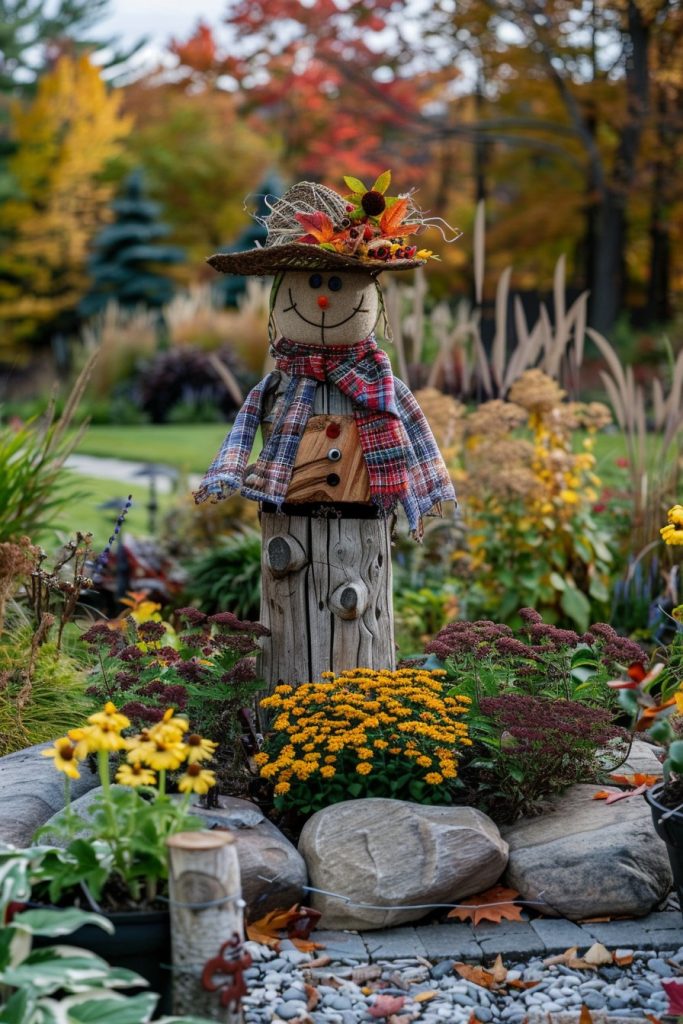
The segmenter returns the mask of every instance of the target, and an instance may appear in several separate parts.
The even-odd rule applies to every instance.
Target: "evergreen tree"
[[[161,265],[172,266],[184,261],[184,251],[178,247],[161,242],[170,234],[170,228],[158,220],[160,205],[146,198],[142,172],[136,169],[125,181],[121,192],[112,204],[116,218],[96,236],[88,266],[92,285],[81,301],[79,310],[85,318],[103,311],[109,301],[115,300],[122,306],[132,308],[138,306],[159,309],[169,302],[174,292],[173,280],[160,269]]]
[[[268,215],[270,211],[265,201],[267,197],[280,197],[283,193],[283,183],[277,174],[273,173],[263,181],[258,190],[258,205],[251,223],[240,233],[232,245],[219,249],[219,252],[237,252],[247,250],[266,243],[267,233],[266,229],[259,219]],[[214,292],[218,306],[236,307],[240,298],[246,290],[246,280],[243,276],[224,274],[214,284]]]

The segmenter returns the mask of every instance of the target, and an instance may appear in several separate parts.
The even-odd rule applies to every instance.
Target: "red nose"
[[[326,296],[322,295],[317,298],[317,303],[320,308],[324,310],[329,307],[329,300]]]

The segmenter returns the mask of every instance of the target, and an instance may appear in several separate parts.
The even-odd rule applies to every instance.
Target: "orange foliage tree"
[[[120,113],[121,95],[109,90],[88,56],[60,57],[53,69],[40,79],[35,97],[28,105],[15,104],[12,113],[13,135],[17,148],[8,165],[19,189],[19,196],[0,205],[0,232],[7,240],[0,256],[0,317],[3,343],[7,346],[40,333],[41,328],[68,329],[76,306],[87,285],[85,265],[89,240],[105,219],[112,186],[103,175],[108,163],[119,153],[131,121]]]

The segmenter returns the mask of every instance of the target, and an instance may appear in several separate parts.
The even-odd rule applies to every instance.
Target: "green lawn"
[[[173,425],[91,425],[76,449],[79,453],[95,456],[112,457],[128,460],[162,463],[174,466],[184,472],[203,473],[215,455],[229,428],[227,424],[209,424]]]
[[[137,535],[148,534],[148,515],[149,489],[144,485],[129,485],[105,479],[88,477],[68,471],[68,476],[73,488],[73,498],[64,507],[54,525],[55,530],[69,538],[77,531],[93,533],[95,550],[103,548],[111,534],[119,511],[130,493],[133,497],[133,503],[126,517],[126,528]],[[159,507],[157,518],[157,524],[174,499],[173,494],[160,494],[157,499]],[[97,506],[117,499],[117,508],[103,510]]]

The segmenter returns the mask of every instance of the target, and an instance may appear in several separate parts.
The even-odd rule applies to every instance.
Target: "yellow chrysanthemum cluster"
[[[184,718],[176,716],[173,708],[166,709],[161,721],[133,737],[124,737],[121,732],[130,727],[130,720],[116,709],[112,702],[107,702],[103,710],[90,716],[87,726],[70,730],[66,736],[56,740],[53,747],[42,751],[43,755],[54,759],[55,768],[71,779],[79,779],[78,763],[93,752],[106,761],[109,752],[126,751],[126,762],[119,767],[115,777],[120,784],[132,786],[154,786],[157,782],[157,774],[177,769],[183,764],[187,764],[185,772],[178,781],[178,789],[184,793],[205,793],[216,783],[214,771],[202,768],[202,762],[212,758],[217,744],[196,734],[190,734],[188,722]]]
[[[471,744],[465,723],[458,719],[469,710],[469,697],[447,695],[443,672],[409,668],[392,671],[382,671],[361,668],[340,673],[323,673],[323,681],[299,686],[279,685],[273,694],[262,701],[262,707],[275,713],[272,734],[264,750],[255,759],[262,777],[273,782],[276,796],[285,796],[297,782],[331,780],[354,773],[361,777],[394,769],[399,759],[415,779],[434,785],[457,777],[457,747]]]
[[[667,513],[668,524],[660,529],[660,533],[665,543],[670,546],[676,546],[683,545],[683,506],[679,504],[675,504]]]

